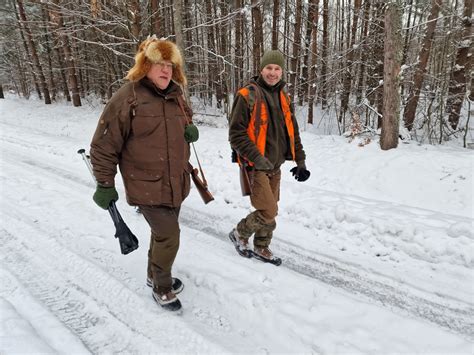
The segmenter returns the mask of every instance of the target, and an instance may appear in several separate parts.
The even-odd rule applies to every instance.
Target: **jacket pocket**
[[[133,170],[126,175],[124,179],[124,183],[128,199],[131,204],[158,205],[162,203],[162,190],[163,172],[156,170]]]
[[[134,136],[139,139],[145,137],[147,137],[153,134],[158,130],[161,129],[164,119],[164,117],[148,111],[142,112],[137,112],[132,121],[132,131]]]

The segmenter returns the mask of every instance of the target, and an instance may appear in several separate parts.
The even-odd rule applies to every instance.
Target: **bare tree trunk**
[[[367,65],[366,65],[369,53],[368,49],[370,45],[367,43],[370,13],[371,2],[370,0],[366,0],[364,6],[364,22],[362,36],[361,40],[364,41],[359,48],[360,56],[360,65],[358,82],[356,92],[357,100],[357,104],[361,103],[365,84],[367,70],[366,69]]]
[[[413,32],[413,29],[409,28],[411,27],[410,21],[411,23],[411,18],[413,11],[412,7],[413,5],[413,0],[409,0],[409,5],[408,3],[409,11],[407,22],[407,28],[405,36],[404,44],[403,53],[402,63],[405,64],[407,60],[409,46],[409,42],[411,37],[411,33]]]
[[[59,0],[52,0],[56,8],[51,10],[50,14],[51,20],[55,23],[59,42],[64,54],[65,59],[68,70],[69,78],[69,86],[71,90],[72,94],[72,98],[73,106],[77,107],[81,106],[81,102],[78,85],[78,80],[76,74],[75,63],[71,48],[67,37],[64,31],[64,27],[61,10],[59,6]]]
[[[161,24],[159,13],[158,13],[160,6],[160,1],[158,0],[152,0],[150,1],[151,15],[151,21],[152,33],[156,34],[159,37],[161,37],[161,29],[160,22]]]
[[[30,88],[29,81],[27,77],[28,73],[26,66],[30,68],[34,86],[39,98],[42,99],[42,95],[36,76],[34,72],[34,68],[33,64],[29,61],[25,61],[25,62],[21,59],[22,57],[20,50],[16,42],[14,44],[16,51],[18,54],[17,58],[16,65],[18,69],[18,73],[20,82],[21,92],[25,98],[29,99],[30,95]],[[23,29],[21,27],[20,19],[13,0],[12,1],[12,6],[14,9],[19,29],[19,33],[21,38],[21,43],[24,49],[24,52],[29,59],[30,56],[28,46],[24,37]]]
[[[3,88],[2,84],[0,82],[0,99],[4,99],[4,95]]]
[[[140,38],[141,26],[141,21],[140,4],[139,0],[131,0],[129,6],[131,6],[127,10],[127,12],[130,16],[130,27],[133,38],[138,45],[138,43]]]
[[[295,23],[293,41],[293,47],[291,59],[291,67],[290,78],[289,82],[290,86],[289,89],[291,97],[293,97],[293,101],[296,102],[296,98],[295,96],[297,92],[296,88],[299,69],[299,60],[301,49],[301,30],[302,8],[302,0],[296,0],[295,18]]]
[[[260,59],[263,53],[263,27],[262,16],[260,8],[260,0],[252,0],[252,11],[251,9],[252,16],[253,28],[254,32],[253,34],[254,38],[253,49],[253,61],[254,71],[257,72],[259,68]]]
[[[323,0],[323,35],[321,66],[321,79],[324,83],[320,89],[320,94],[322,106],[324,110],[327,106],[327,85],[328,79],[327,77],[328,59],[329,33],[328,34],[329,18],[329,11],[328,0]]]
[[[457,129],[459,121],[461,109],[466,91],[467,77],[465,75],[470,73],[472,58],[469,58],[469,52],[471,48],[472,42],[472,0],[464,0],[463,21],[463,26],[462,37],[459,44],[454,68],[451,74],[446,110],[449,114],[448,120],[453,130]]]
[[[176,43],[184,59],[184,48],[185,50],[183,35],[183,5],[182,0],[174,0],[174,27],[176,31],[175,33]],[[189,100],[189,95],[188,88],[187,86],[183,88],[184,92],[184,96],[186,97],[186,100]],[[183,62],[184,67],[183,69],[186,73],[186,61]]]
[[[68,86],[66,74],[66,70],[63,59],[62,58],[61,50],[59,46],[55,46],[55,51],[60,68],[60,72],[63,90],[64,96],[69,103],[71,100],[71,98]]]
[[[40,80],[40,84],[44,95],[45,104],[51,104],[51,100],[49,91],[41,64],[37,53],[36,48],[33,42],[33,38],[30,30],[28,26],[25,12],[23,4],[23,0],[17,0],[18,8],[22,26],[26,35],[27,43],[29,47],[36,70]]]
[[[420,93],[429,58],[434,34],[441,3],[441,0],[432,0],[432,6],[430,15],[428,19],[427,28],[420,53],[418,65],[415,73],[413,89],[412,89],[408,98],[404,113],[404,120],[405,126],[408,130],[412,130]]]
[[[383,4],[380,2],[374,2],[373,13],[370,26],[369,35],[371,42],[369,58],[368,62],[369,66],[368,81],[368,92],[367,96],[371,105],[376,106],[377,118],[377,128],[380,128],[382,124],[383,98],[383,89],[382,85],[383,75],[383,65],[384,55],[383,36],[381,36],[381,31],[384,27],[383,14]]]
[[[270,47],[274,50],[277,50],[278,48],[279,26],[280,18],[280,0],[274,0],[273,3],[272,32],[272,47]]]
[[[355,0],[354,5],[354,10],[352,28],[350,40],[350,46],[349,44],[347,59],[345,67],[345,71],[343,81],[343,89],[341,97],[341,110],[339,118],[339,122],[342,122],[342,116],[344,116],[347,110],[352,83],[352,78],[353,64],[355,48],[354,48],[356,40],[356,32],[358,24],[359,13],[361,4],[361,0]]]
[[[224,105],[224,112],[227,116],[230,110],[229,103],[229,87],[231,86],[231,82],[230,73],[231,69],[227,62],[227,58],[229,58],[231,36],[232,28],[234,27],[227,24],[222,24],[219,26],[220,32],[220,39],[219,54],[223,60],[221,60],[219,80],[220,80],[220,85],[222,89],[222,97]],[[229,15],[230,10],[230,5],[225,2],[219,2],[220,15],[221,17]]]
[[[386,150],[398,147],[399,125],[399,108],[400,104],[399,81],[401,55],[401,38],[400,34],[401,24],[401,18],[398,6],[396,2],[391,2],[387,4],[385,16],[384,45],[384,79],[383,102],[383,119],[382,123],[380,144],[382,150]]]
[[[48,26],[49,20],[48,12],[46,7],[42,5],[42,18],[44,29],[44,39],[45,37],[44,45],[46,49],[49,75],[49,85],[51,89],[51,97],[52,101],[56,101],[56,93],[57,91],[54,79],[52,60],[52,53],[50,43]]]
[[[217,93],[216,97],[217,99],[217,107],[220,108],[221,106],[221,98],[219,85],[216,77],[217,71],[217,56],[216,45],[215,28],[212,21],[214,12],[212,6],[211,0],[205,0],[206,8],[206,22],[210,25],[206,28],[207,32],[207,45],[208,51],[207,55],[208,67],[208,86],[210,90],[208,94],[209,103],[212,104],[213,93]]]
[[[100,16],[102,8],[101,3],[101,1],[97,0],[91,0],[90,3],[91,10],[91,14],[92,18],[96,18],[99,16]]]
[[[318,11],[318,9],[314,7],[314,1],[312,0],[308,3],[308,12],[306,22],[306,33],[303,39],[304,45],[302,49],[304,51],[303,56],[301,63],[301,78],[299,86],[299,103],[301,107],[306,99],[307,101],[309,90],[308,82],[309,68],[310,64],[309,61],[309,57],[311,49],[311,34],[313,30],[312,24],[314,19],[314,11]]]
[[[316,79],[317,49],[318,51],[317,42],[319,14],[319,0],[311,0],[309,4],[309,8],[311,25],[312,30],[311,49],[311,61],[308,84],[309,82],[308,114],[308,123],[313,125],[313,116],[314,104],[316,92]]]
[[[235,22],[235,40],[234,49],[235,47],[234,54],[235,59],[234,76],[234,85],[236,89],[241,87],[243,83],[243,43],[242,39],[243,35],[243,20],[241,12],[236,15]],[[235,8],[240,10],[242,7],[242,0],[234,0]]]
[[[283,47],[283,53],[288,54],[289,52],[289,42],[288,34],[290,31],[290,26],[289,5],[289,1],[291,0],[284,0],[285,4],[285,10],[283,18],[284,18],[284,26]],[[286,60],[287,58],[286,65],[287,63],[286,68],[289,68],[288,61],[289,61],[289,57],[290,56],[286,55]]]

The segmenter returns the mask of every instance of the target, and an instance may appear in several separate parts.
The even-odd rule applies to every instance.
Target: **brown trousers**
[[[254,242],[254,246],[266,246],[270,245],[273,232],[276,227],[276,223],[275,218],[278,212],[278,204],[280,193],[281,169],[276,169],[272,171],[255,171],[251,172],[252,189],[252,193],[250,197],[251,203],[256,210],[240,221],[237,226],[237,230],[242,237],[248,238],[255,233]]]
[[[148,252],[148,266],[147,271],[148,277],[152,277],[154,284],[154,290],[160,293],[167,292],[171,290],[172,283],[171,270],[179,248],[180,238],[180,231],[178,218],[179,216],[180,207],[174,208],[162,206],[150,206],[140,205],[139,208],[151,228],[150,246]]]

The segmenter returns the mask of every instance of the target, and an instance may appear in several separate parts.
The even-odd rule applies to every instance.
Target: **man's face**
[[[159,88],[163,90],[167,88],[171,80],[173,72],[173,64],[168,61],[164,61],[159,63],[153,63],[151,67],[146,76]]]
[[[261,74],[261,75],[263,79],[269,86],[273,86],[275,85],[281,80],[283,72],[282,68],[278,65],[274,64],[268,64],[262,69]]]

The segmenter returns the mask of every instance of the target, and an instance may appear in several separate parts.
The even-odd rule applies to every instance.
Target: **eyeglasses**
[[[169,69],[171,70],[175,68],[175,64],[171,63],[159,62],[157,63],[156,63],[159,67],[161,69],[165,69],[163,68]]]

